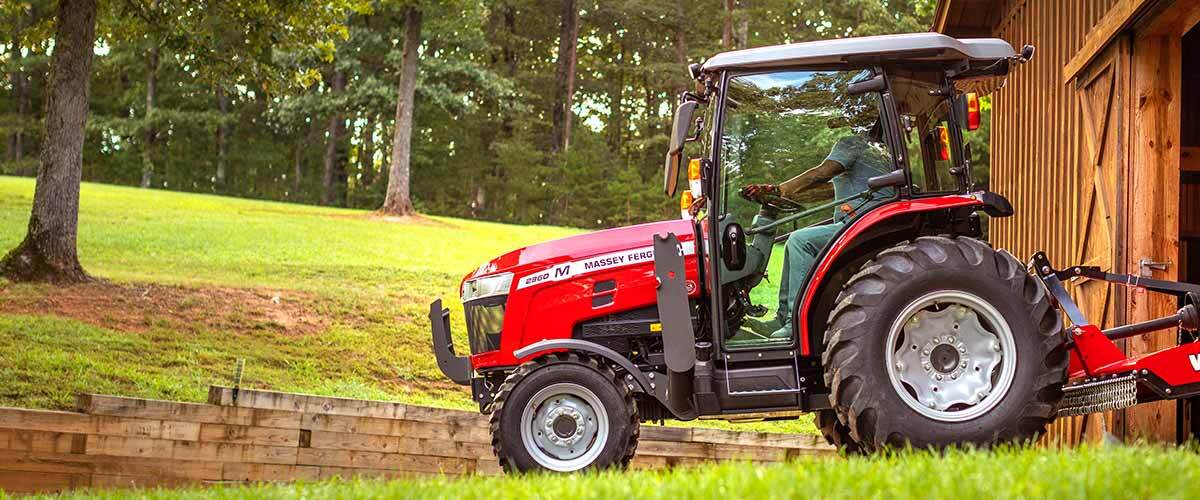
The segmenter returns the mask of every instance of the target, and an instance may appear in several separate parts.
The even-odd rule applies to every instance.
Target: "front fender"
[[[647,376],[629,360],[615,351],[604,346],[588,341],[576,339],[552,339],[542,341],[529,345],[514,352],[514,356],[518,359],[524,361],[536,358],[549,353],[563,351],[581,351],[597,355],[617,365],[630,374],[641,391],[650,394],[654,394],[653,385]]]

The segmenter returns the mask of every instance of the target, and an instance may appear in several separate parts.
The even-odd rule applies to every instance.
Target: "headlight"
[[[468,302],[477,299],[507,294],[510,289],[513,277],[513,273],[505,273],[476,279],[465,282],[462,288],[462,302]]]

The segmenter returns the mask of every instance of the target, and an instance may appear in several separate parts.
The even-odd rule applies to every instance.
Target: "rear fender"
[[[862,263],[879,251],[903,241],[927,234],[947,234],[955,230],[936,216],[942,213],[948,215],[943,219],[950,220],[955,213],[985,211],[996,216],[1011,215],[1011,207],[1005,199],[993,193],[975,193],[963,195],[953,195],[900,201],[882,205],[853,221],[827,245],[802,295],[795,305],[793,318],[801,319],[795,322],[799,329],[801,356],[819,355],[829,314],[835,304],[836,297],[844,284]]]

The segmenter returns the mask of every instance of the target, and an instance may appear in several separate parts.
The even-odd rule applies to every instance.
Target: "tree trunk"
[[[685,0],[676,0],[676,28],[674,44],[676,63],[681,67],[687,67],[688,63],[688,48],[686,35],[688,19],[686,9]],[[689,78],[684,81],[683,86],[677,90],[678,94],[687,91],[695,83]]]
[[[145,108],[144,118],[146,122],[145,126],[144,143],[141,153],[142,161],[142,172],[141,187],[146,188],[151,187],[154,168],[152,155],[156,139],[156,130],[152,123],[157,97],[157,71],[159,64],[159,57],[160,47],[156,41],[150,50],[149,65],[146,83]]]
[[[575,74],[577,55],[577,44],[579,24],[579,12],[575,0],[562,0],[561,25],[557,61],[557,65],[552,114],[553,136],[552,152],[565,151],[569,149],[571,137],[573,95],[575,88]]]
[[[230,101],[224,89],[221,85],[217,85],[216,90],[217,105],[221,120],[217,127],[217,148],[218,152],[215,179],[216,186],[219,191],[224,192],[225,188],[228,170],[228,155],[230,128],[229,124],[225,120],[228,116]]]
[[[335,183],[338,176],[337,170],[338,166],[338,150],[344,131],[344,117],[340,111],[335,111],[330,120],[324,158],[324,169],[323,173],[321,203],[326,206],[335,203],[337,196],[335,192]],[[333,95],[341,94],[344,90],[346,81],[345,74],[340,70],[335,70],[331,78],[331,91]]]
[[[735,5],[735,0],[724,0],[724,21],[722,39],[722,46],[724,50],[731,50],[733,47],[733,13]]]
[[[294,145],[293,154],[293,167],[292,190],[290,198],[294,200],[298,200],[301,194],[301,188],[303,149],[307,134],[302,131],[297,133],[297,137]]]
[[[365,188],[369,188],[374,182],[376,171],[374,161],[375,148],[374,147],[375,113],[368,113],[362,135],[359,152],[359,166],[361,174],[361,185]]]
[[[51,70],[46,101],[46,127],[29,226],[25,239],[0,262],[0,273],[14,281],[80,282],[90,279],[78,261],[76,242],[77,234],[82,157],[88,108],[89,86],[95,36],[96,0],[60,0]]]
[[[740,3],[743,10],[743,15],[740,16],[739,25],[737,36],[736,45],[738,49],[744,49],[749,47],[749,13],[745,12],[748,8],[749,0],[740,0]]]
[[[411,139],[413,126],[413,110],[415,99],[416,78],[419,61],[418,48],[421,38],[421,28],[422,14],[416,7],[409,7],[406,16],[404,51],[401,65],[392,152],[387,192],[381,212],[394,215],[407,215],[413,213],[410,192]]]
[[[621,145],[625,129],[624,114],[622,109],[625,74],[624,66],[627,62],[625,41],[621,33],[617,32],[612,34],[616,40],[619,53],[608,89],[609,105],[609,114],[606,126],[607,143],[612,151],[617,151]]]
[[[14,32],[11,47],[11,53],[14,59],[12,63],[14,69],[10,74],[13,89],[12,94],[14,103],[13,108],[16,112],[18,128],[13,133],[10,139],[9,153],[11,161],[15,163],[22,162],[24,155],[24,132],[22,128],[25,123],[25,116],[28,110],[27,78],[21,64],[23,57],[21,53],[19,34]]]

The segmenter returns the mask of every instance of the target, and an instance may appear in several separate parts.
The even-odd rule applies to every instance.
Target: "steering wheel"
[[[742,198],[752,202],[758,203],[765,207],[784,213],[790,213],[799,212],[805,210],[805,206],[788,198],[775,194],[765,193],[761,193],[756,200],[748,196],[746,192],[746,188],[742,188],[738,193]]]

